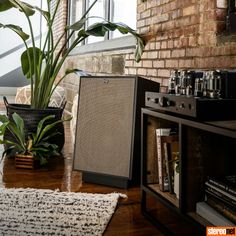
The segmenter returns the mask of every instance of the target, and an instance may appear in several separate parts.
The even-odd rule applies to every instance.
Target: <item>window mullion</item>
[[[89,1],[88,0],[84,0],[83,3],[83,9],[84,13],[85,13],[89,6]],[[88,38],[86,38],[83,42],[85,45],[88,44]],[[86,21],[85,25],[85,29],[89,28],[88,27],[88,21]]]
[[[109,21],[110,21],[110,0],[105,0],[105,19]],[[110,39],[110,32],[108,32],[105,36],[106,37],[103,39],[108,40]]]

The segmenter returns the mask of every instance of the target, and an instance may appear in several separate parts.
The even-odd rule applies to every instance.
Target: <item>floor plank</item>
[[[127,189],[129,190],[123,189],[115,188],[94,184],[82,182],[82,176],[80,172],[72,170],[72,157],[73,159],[71,138],[68,125],[66,125],[66,140],[62,157],[56,157],[51,159],[46,167],[34,170],[16,169],[14,165],[14,159],[10,158],[4,158],[0,166],[0,187],[10,188],[19,187],[27,188],[58,189],[61,191],[86,192],[95,193],[103,193],[120,192],[125,194],[129,197],[120,200],[117,209],[110,222],[105,232],[104,236],[127,236],[131,235],[140,236],[153,236],[151,235],[160,236],[164,235],[146,219],[142,215],[140,209],[140,187],[134,187]]]

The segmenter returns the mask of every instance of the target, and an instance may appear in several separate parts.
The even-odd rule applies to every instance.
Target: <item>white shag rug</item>
[[[57,235],[55,236],[63,235],[70,236],[74,235],[78,236],[91,235],[102,235],[115,210],[119,197],[126,197],[126,195],[117,193],[105,194],[74,193],[70,192],[61,192],[57,191],[27,188],[10,189],[0,188],[0,235],[16,235],[20,236],[29,235]]]

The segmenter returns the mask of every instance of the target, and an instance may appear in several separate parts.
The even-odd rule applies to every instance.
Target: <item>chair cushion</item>
[[[49,106],[54,107],[63,107],[65,103],[66,99],[66,93],[64,88],[60,86],[57,86],[57,87],[54,91],[50,100]],[[31,94],[31,90],[30,85],[26,85],[28,86],[20,87],[18,88],[16,94],[15,99],[15,103],[28,104],[30,104]]]
[[[75,138],[76,127],[77,117],[78,101],[78,94],[76,94],[73,100],[73,103],[71,111],[72,118],[70,122],[70,129],[71,133],[72,141],[74,144]]]

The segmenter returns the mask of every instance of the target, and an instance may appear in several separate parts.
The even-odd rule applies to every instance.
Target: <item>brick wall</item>
[[[145,36],[147,43],[141,62],[137,63],[134,60],[133,50],[114,51],[112,52],[83,55],[70,57],[65,64],[66,68],[75,66],[94,74],[136,74],[159,82],[163,85],[167,85],[171,70],[175,68],[184,69],[205,69],[236,68],[236,36],[224,34],[226,10],[227,8],[226,0],[137,0],[137,24],[138,32]],[[64,85],[71,89],[70,93],[77,88],[76,79],[69,78]]]
[[[138,3],[138,13],[137,20],[139,33],[145,34],[149,39],[142,60],[139,64],[133,62],[132,55],[126,55],[127,59],[125,65],[126,69],[126,73],[137,73],[143,76],[151,78],[160,82],[164,85],[167,85],[167,78],[169,77],[171,69],[175,68],[186,69],[194,68],[195,69],[235,68],[236,64],[236,47],[235,38],[222,34],[225,28],[226,4],[226,0],[155,0],[140,1]]]
[[[63,33],[64,31],[65,26],[67,23],[67,1],[65,0],[61,0],[57,12],[54,22],[53,26],[54,36],[54,42],[56,43],[57,41]],[[57,0],[52,0],[51,3],[52,13],[55,9]],[[60,48],[61,48],[65,41],[65,36],[60,42],[58,45],[56,53]]]

